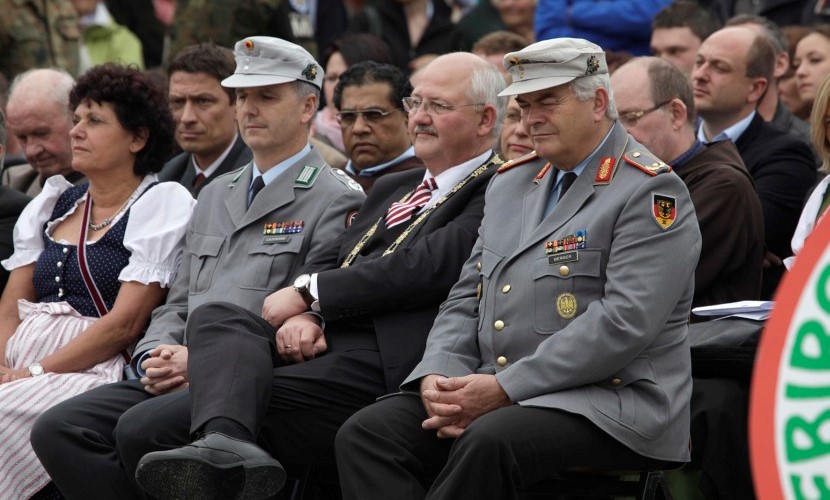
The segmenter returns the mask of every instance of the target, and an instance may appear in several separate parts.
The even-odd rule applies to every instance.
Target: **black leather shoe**
[[[253,443],[238,440],[212,431],[190,444],[178,449],[148,453],[140,460],[136,472],[136,480],[144,491],[161,500],[174,499],[228,499],[245,500],[266,499],[275,495],[285,483],[286,474],[279,462]]]

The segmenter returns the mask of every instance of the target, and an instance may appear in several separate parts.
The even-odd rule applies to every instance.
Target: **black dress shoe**
[[[212,431],[190,444],[178,449],[148,453],[140,460],[136,472],[136,480],[144,491],[161,500],[176,499],[226,499],[247,500],[266,499],[275,495],[285,483],[286,475],[280,463],[255,444],[239,440]]]

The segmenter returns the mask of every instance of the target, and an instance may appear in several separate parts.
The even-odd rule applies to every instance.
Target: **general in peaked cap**
[[[558,38],[534,43],[519,51],[505,54],[503,64],[512,77],[512,84],[498,95],[505,96],[527,93],[561,85],[580,77],[609,73],[604,52],[602,48],[584,39],[570,38]]]

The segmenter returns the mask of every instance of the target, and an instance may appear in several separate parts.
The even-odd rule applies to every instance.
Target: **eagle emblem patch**
[[[676,217],[676,201],[674,197],[664,195],[654,194],[652,196],[652,212],[654,219],[663,230],[669,229],[675,221]]]

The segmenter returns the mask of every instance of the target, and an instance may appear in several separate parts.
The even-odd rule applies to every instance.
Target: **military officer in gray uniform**
[[[693,277],[700,249],[700,233],[692,204],[683,182],[618,124],[603,49],[585,40],[562,38],[535,43],[503,59],[514,81],[501,95],[516,95],[536,151],[502,167],[489,186],[478,241],[431,330],[423,359],[402,385],[403,394],[381,400],[355,414],[340,430],[336,439],[337,459],[344,498],[516,499],[518,490],[568,468],[610,469],[675,467],[689,460],[689,411],[691,380],[687,325],[693,293]]]
[[[303,48],[278,38],[252,37],[235,44],[236,72],[221,83],[236,90],[240,133],[253,154],[253,161],[239,170],[221,176],[203,189],[187,232],[187,249],[166,303],[154,311],[148,331],[136,349],[132,365],[141,379],[101,387],[56,407],[39,419],[33,445],[60,491],[69,498],[134,498],[136,494],[133,478],[134,464],[124,462],[118,451],[118,423],[122,415],[153,420],[154,410],[177,390],[187,390],[187,349],[184,334],[189,313],[206,302],[228,301],[260,314],[265,296],[287,285],[304,263],[325,251],[346,227],[348,221],[365,197],[360,187],[342,172],[331,169],[308,143],[308,128],[317,107],[324,70]],[[98,478],[92,482],[87,478],[89,471],[96,470]]]

